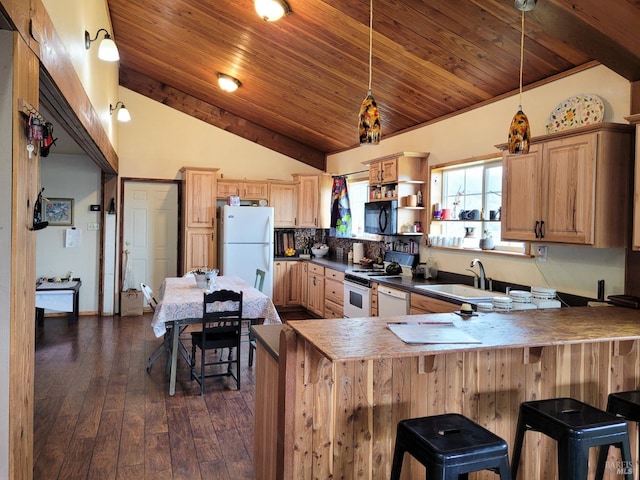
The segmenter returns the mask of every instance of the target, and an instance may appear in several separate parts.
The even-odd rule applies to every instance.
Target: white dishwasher
[[[410,308],[410,293],[380,285],[378,287],[378,316],[381,317],[401,315],[408,315]]]

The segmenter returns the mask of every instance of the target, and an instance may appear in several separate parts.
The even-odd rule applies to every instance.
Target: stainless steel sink
[[[488,291],[462,284],[439,284],[435,285],[423,285],[415,286],[415,288],[428,291],[439,294],[439,295],[464,302],[472,303],[485,302],[491,302],[495,294]]]

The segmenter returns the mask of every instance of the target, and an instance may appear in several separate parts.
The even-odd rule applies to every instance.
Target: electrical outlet
[[[546,262],[547,260],[547,246],[538,246],[537,249],[537,255],[538,261],[542,262]]]

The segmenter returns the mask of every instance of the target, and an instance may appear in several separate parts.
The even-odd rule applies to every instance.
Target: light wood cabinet
[[[325,268],[325,296],[324,314],[325,318],[344,318],[343,307],[344,285],[343,286],[344,277],[344,273],[333,269]]]
[[[324,272],[324,267],[313,264],[308,264],[308,286],[307,290],[308,294],[307,301],[307,309],[320,317],[324,317],[324,297],[325,293]]]
[[[298,206],[298,185],[294,183],[271,183],[269,187],[269,205],[274,208],[274,224],[276,228],[291,228],[296,227],[296,221]]]
[[[187,227],[215,227],[216,207],[215,199],[216,185],[216,173],[217,169],[197,169],[185,168],[181,170],[182,174],[184,203],[186,224]]]
[[[217,198],[226,198],[229,196],[238,196],[244,200],[253,200],[268,199],[268,183],[260,181],[235,180],[227,179],[219,179],[217,183]]]
[[[635,124],[636,132],[636,140],[634,180],[633,211],[633,231],[632,246],[633,250],[640,250],[640,114],[638,114],[628,118],[631,123]]]
[[[294,179],[298,184],[297,207],[297,222],[296,226],[300,228],[330,228],[331,200],[332,178],[328,175],[293,175]]]
[[[210,269],[215,267],[216,263],[216,251],[215,232],[213,228],[187,228],[185,234],[185,253],[183,273],[197,269]]]
[[[379,315],[378,306],[378,283],[376,282],[372,282],[371,289],[371,316],[377,316]]]
[[[215,268],[217,264],[216,253],[216,173],[218,169],[210,169],[186,167],[181,169],[182,179],[182,217],[184,221],[181,234],[182,240],[182,273],[197,269],[208,269]]]
[[[303,262],[299,261],[276,261],[274,264],[274,278],[273,301],[274,305],[279,306],[285,306],[302,305],[302,280]]]
[[[566,243],[589,245],[600,247],[625,247],[627,238],[628,216],[620,213],[629,210],[629,179],[631,172],[631,134],[626,125],[602,124],[600,126],[579,128],[578,133],[544,136],[542,141],[533,141],[529,154],[513,155],[505,154],[503,158],[502,222],[502,238],[506,240]]]
[[[457,304],[452,303],[424,295],[412,293],[410,295],[410,315],[436,313],[445,313],[454,311],[457,307]]]
[[[369,175],[369,181],[370,185],[380,185],[398,182],[397,157],[380,160],[370,164]]]
[[[305,261],[306,262],[302,262],[301,269],[300,289],[301,299],[301,304],[303,308],[308,308],[308,271],[309,263]]]

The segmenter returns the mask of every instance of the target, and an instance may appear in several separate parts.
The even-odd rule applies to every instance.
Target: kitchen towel
[[[360,261],[363,257],[363,244],[361,243],[354,243],[353,246],[353,263],[360,263]]]

